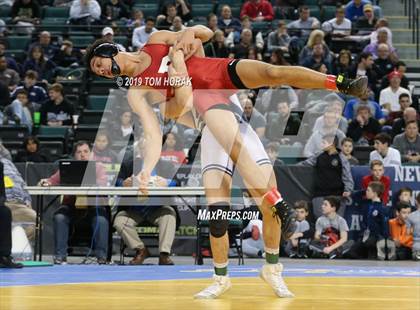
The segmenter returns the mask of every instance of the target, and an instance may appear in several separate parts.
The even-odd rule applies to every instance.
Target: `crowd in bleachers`
[[[263,60],[276,65],[299,65],[325,73],[342,74],[348,77],[368,76],[370,93],[361,98],[345,97],[319,91],[295,90],[282,84],[278,88],[241,91],[238,97],[244,111],[243,119],[250,123],[265,146],[273,164],[293,164],[305,158],[300,164],[314,166],[318,172],[319,187],[312,203],[317,217],[322,217],[326,195],[349,196],[354,187],[348,174],[350,165],[371,163],[373,171],[378,159],[386,166],[398,166],[403,163],[420,164],[420,147],[418,98],[412,97],[412,88],[406,75],[407,65],[399,59],[397,51],[392,42],[392,32],[379,6],[365,0],[355,0],[340,2],[333,0],[251,0],[244,2],[238,0],[214,1],[210,3],[200,0],[177,0],[172,2],[145,0],[24,0],[0,1],[0,125],[0,136],[3,140],[0,156],[9,158],[16,162],[52,162],[71,153],[73,141],[80,141],[83,132],[94,142],[93,155],[96,160],[108,163],[123,159],[121,141],[136,133],[135,120],[128,108],[121,105],[107,129],[96,136],[100,121],[105,119],[108,91],[117,85],[89,75],[84,68],[83,55],[87,46],[96,38],[103,37],[118,44],[120,50],[136,51],[142,48],[152,33],[159,30],[179,31],[194,24],[204,24],[214,31],[214,37],[204,45],[205,56]],[[165,135],[165,143],[161,158],[179,165],[193,160],[184,149],[197,133],[160,117]],[[386,185],[382,190],[372,185],[370,190],[381,196],[388,192]],[[344,169],[331,174],[333,162]],[[395,205],[397,217],[403,212],[405,206]],[[341,208],[332,200],[327,203],[337,211]],[[382,181],[381,177],[375,176],[372,181]],[[372,193],[371,199],[373,205],[377,200]],[[292,248],[296,247],[296,241],[291,241]],[[384,196],[381,203],[387,205]]]

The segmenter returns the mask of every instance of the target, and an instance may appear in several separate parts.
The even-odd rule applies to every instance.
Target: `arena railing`
[[[415,44],[416,48],[416,58],[420,60],[420,33],[419,29],[420,7],[420,0],[403,0],[404,2],[404,15],[408,17],[408,25],[412,32],[412,44]]]

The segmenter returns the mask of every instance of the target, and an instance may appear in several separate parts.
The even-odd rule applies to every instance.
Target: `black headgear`
[[[94,49],[93,54],[95,56],[107,58],[111,58],[112,63],[111,67],[111,71],[113,75],[120,75],[121,71],[120,68],[113,58],[117,55],[119,51],[117,46],[116,45],[112,43],[107,42],[101,44]]]

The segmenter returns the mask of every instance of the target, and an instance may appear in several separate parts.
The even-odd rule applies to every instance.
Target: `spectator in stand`
[[[55,246],[54,253],[54,264],[64,265],[67,261],[67,255],[68,241],[70,234],[70,223],[74,221],[79,221],[87,216],[90,218],[91,222],[95,249],[95,253],[98,264],[106,264],[107,260],[109,229],[109,220],[106,209],[107,202],[104,200],[100,202],[96,201],[100,198],[95,197],[91,200],[81,199],[84,197],[68,196],[64,196],[61,205],[54,213],[53,217],[54,227],[54,242]],[[77,141],[74,146],[74,160],[88,161],[91,157],[91,150],[88,142],[82,141]],[[38,185],[45,186],[55,186],[60,185],[61,179],[59,169],[53,175],[46,179],[41,179]],[[104,167],[99,162],[96,166],[96,182],[98,186],[106,186],[107,178]],[[92,201],[95,201],[92,206]]]
[[[381,200],[385,189],[383,184],[377,181],[373,181],[368,184],[366,191],[366,198],[370,201],[367,207],[367,225],[362,241],[367,251],[367,259],[378,259],[385,260],[385,254],[381,249],[381,245],[384,241],[382,240],[388,239],[389,235],[388,224],[389,217],[388,212],[389,211]]]
[[[336,114],[335,122],[338,127],[338,129],[342,131],[344,133],[346,133],[348,129],[348,123],[346,119],[342,116],[343,107],[343,103],[340,98],[339,98],[335,96],[332,97],[324,100],[328,103],[326,110],[325,108],[325,112],[332,112]],[[325,119],[331,114],[325,114],[323,115],[318,117],[315,122],[313,129],[313,131],[321,130],[322,132],[322,128],[326,126],[326,122],[330,122],[332,120],[329,120]]]
[[[24,151],[19,152],[16,157],[16,162],[49,162],[50,158],[40,150],[40,143],[39,139],[35,136],[29,136],[24,140],[23,145]]]
[[[243,29],[241,34],[241,38],[239,43],[234,45],[229,55],[230,58],[241,59],[247,58],[248,56],[249,51],[253,46],[253,35],[251,30],[249,29]]]
[[[173,21],[173,23],[168,30],[176,32],[184,30],[186,27],[182,24],[182,20],[181,17],[177,16],[176,16]]]
[[[344,132],[339,129],[337,120],[339,117],[334,109],[330,108],[326,110],[323,116],[324,120],[324,125],[319,129],[313,132],[306,144],[303,153],[304,157],[311,157],[316,155],[323,150],[322,146],[323,140],[325,143],[325,137],[336,136],[339,141],[337,145],[345,138]]]
[[[46,101],[42,106],[40,110],[41,116],[41,124],[53,127],[68,126],[73,124],[72,116],[75,114],[73,105],[66,100],[63,95],[63,87],[60,83],[56,83],[50,86],[48,93],[50,100]]]
[[[249,222],[243,230],[243,240],[242,242],[243,252],[247,257],[256,258],[260,258],[263,256],[264,248],[264,242],[262,238],[263,230],[263,224],[262,220],[258,219],[254,219],[249,221]],[[238,238],[236,242],[240,241]]]
[[[54,63],[58,66],[62,67],[79,66],[80,63],[81,65],[82,58],[83,56],[80,50],[74,48],[72,42],[68,40],[64,40],[60,48],[52,59]]]
[[[396,198],[398,198],[395,200],[391,209],[391,216],[394,217],[396,216],[396,206],[400,203],[406,204],[410,206],[413,211],[414,211],[415,207],[411,204],[411,199],[413,194],[413,190],[411,188],[407,187],[401,187],[396,194]]]
[[[207,27],[213,31],[213,32],[217,30],[218,28],[218,19],[216,14],[212,13],[210,13],[207,17]]]
[[[7,159],[11,161],[12,161],[12,157],[10,152],[9,151],[2,143],[1,138],[0,139],[0,157],[6,158]]]
[[[367,175],[362,178],[361,189],[366,190],[368,186],[371,182],[378,182],[382,183],[383,187],[383,191],[380,197],[382,202],[386,207],[387,203],[388,205],[391,180],[389,176],[384,176],[385,170],[384,165],[382,161],[378,160],[372,160],[370,163],[370,168],[371,174]]]
[[[314,227],[308,222],[307,218],[309,214],[308,202],[300,200],[302,201],[298,201],[294,204],[294,208],[296,212],[296,229],[292,236],[286,242],[285,251],[287,255],[291,258],[308,258],[308,246],[311,239],[314,234]]]
[[[365,0],[352,0],[347,3],[347,4],[345,8],[345,15],[351,22],[355,22],[360,17],[364,16],[364,6],[368,4],[370,4],[370,2]]]
[[[406,221],[408,232],[408,233],[413,235],[413,239],[412,256],[413,260],[419,261],[420,259],[420,193],[418,193],[416,197],[416,202],[417,210],[409,215],[407,221]]]
[[[374,62],[374,68],[377,74],[378,79],[382,79],[382,78],[390,73],[394,70],[394,64],[391,60],[390,57],[389,48],[387,44],[382,43],[378,45],[378,57]]]
[[[353,149],[353,140],[349,138],[344,138],[341,143],[341,151],[342,153],[348,161],[350,165],[351,166],[355,165],[359,165],[359,162],[357,158],[356,158],[352,155]]]
[[[280,152],[280,143],[276,142],[270,142],[266,145],[265,150],[274,168],[281,165],[284,165],[284,162],[279,158]]]
[[[11,8],[11,12],[10,13],[12,18],[12,22],[18,26],[20,26],[16,30],[17,33],[30,35],[34,30],[34,26],[39,24],[41,16],[41,8],[36,0],[16,0]]]
[[[388,134],[384,133],[379,133],[381,134],[376,135],[374,139],[374,144],[375,150],[370,153],[370,164],[374,160],[379,160],[383,162],[384,166],[401,166],[401,156],[398,150],[390,146],[392,142],[392,138]]]
[[[207,57],[227,58],[229,56],[229,52],[224,42],[225,42],[225,38],[222,30],[219,29],[214,32],[214,35],[210,42],[204,46],[204,49],[206,57]]]
[[[2,37],[7,33],[6,24],[3,20],[4,19],[0,19],[0,37]]]
[[[139,49],[140,49],[145,45],[149,38],[152,33],[157,31],[158,30],[154,27],[155,25],[155,19],[149,16],[146,20],[146,24],[135,29],[134,29],[132,37],[132,44],[134,48]]]
[[[290,66],[290,63],[285,59],[283,50],[281,49],[275,49],[277,50],[273,50],[270,57],[270,64],[281,66]]]
[[[395,65],[395,70],[396,70],[400,73],[401,77],[401,81],[400,86],[406,89],[409,89],[409,80],[405,75],[407,68],[406,64],[402,61],[398,61]],[[379,88],[383,89],[388,87],[389,85],[389,80],[387,74],[382,80],[381,87]]]
[[[128,141],[133,132],[133,120],[132,113],[129,109],[128,111],[123,111],[121,114],[120,119],[119,126],[113,130],[113,139],[111,140],[118,142]]]
[[[394,111],[389,113],[386,124],[392,126],[396,120],[403,117],[403,114],[406,108],[410,107],[411,104],[410,99],[410,95],[406,93],[402,93],[401,95],[400,93],[399,100],[400,110],[398,111]],[[394,133],[393,136],[395,136]]]
[[[97,161],[103,163],[115,163],[117,158],[117,154],[110,148],[110,139],[108,133],[104,131],[99,131],[96,135],[95,141],[93,146],[92,155],[92,160]]]
[[[27,90],[21,89],[16,92],[16,99],[8,106],[4,110],[6,118],[8,119],[8,124],[15,125],[23,125],[27,127],[29,132],[31,133],[32,129],[33,122],[32,117],[34,111],[34,107],[32,103],[28,99],[28,95]]]
[[[23,72],[27,72],[28,70],[32,70],[37,72],[40,79],[45,83],[49,83],[53,81],[53,79],[56,75],[56,64],[50,60],[45,57],[43,50],[40,46],[34,46],[29,53],[29,57],[25,61],[23,65]]]
[[[399,151],[402,158],[402,162],[415,163],[420,163],[420,141],[419,126],[417,121],[413,120],[406,123],[405,130],[404,132],[396,136],[395,137],[393,143],[393,147]]]
[[[316,29],[320,27],[320,23],[318,19],[314,17],[310,17],[310,11],[309,7],[305,6],[301,6],[300,8],[299,6],[299,19],[291,22],[287,25],[290,34],[292,32],[291,31],[295,30],[293,34],[294,35],[298,36],[303,40],[301,41],[306,41],[310,34],[313,29]],[[295,33],[295,31],[299,32],[300,33]]]
[[[397,210],[396,214],[396,218],[389,220],[389,227],[390,235],[394,242],[396,247],[396,257],[393,259],[402,260],[410,259],[412,255],[413,236],[407,229],[406,222],[411,212],[411,205],[403,203],[398,203],[396,208]]]
[[[162,6],[163,0],[161,3],[159,11],[160,11],[160,15],[158,15],[157,20],[161,19],[161,15],[165,16],[167,13],[167,5],[170,4],[174,5],[176,10],[176,15],[181,17],[183,21],[183,23],[186,23],[193,19],[191,6],[189,2],[185,0],[173,0],[175,1],[165,2]]]
[[[183,144],[180,138],[175,133],[169,132],[164,138],[164,143],[163,150],[162,150],[160,158],[171,162],[178,166],[180,164],[182,164],[186,162],[186,158],[185,154],[183,150]]]
[[[252,100],[248,98],[246,98],[240,101],[244,112],[243,117],[250,125],[255,131],[260,139],[263,139],[265,134],[266,126],[266,122],[265,118],[258,110],[254,108]]]
[[[37,72],[32,70],[28,70],[25,74],[23,85],[16,87],[12,94],[11,95],[13,99],[16,98],[17,91],[22,90],[20,89],[25,89],[29,95],[29,101],[32,103],[36,104],[40,104],[45,101],[48,97],[46,92],[45,89],[39,86],[35,85],[37,82],[38,77],[38,73]]]
[[[268,35],[267,42],[267,50],[268,52],[272,52],[278,49],[280,49],[285,52],[288,52],[288,47],[291,39],[287,32],[287,27],[285,22],[284,21],[280,21],[279,20],[277,29],[273,31]]]
[[[114,30],[110,27],[104,27],[102,30],[102,39],[104,39],[110,42],[112,42],[117,45],[119,51],[121,51],[125,52],[126,50],[126,49],[123,45],[114,42]]]
[[[302,63],[306,60],[304,59],[310,58],[314,53],[314,49],[316,45],[321,44],[323,48],[322,60],[323,58],[324,62],[332,62],[332,56],[330,50],[324,40],[324,32],[321,30],[316,29],[312,31],[308,39],[308,41],[306,45],[302,50],[299,55],[299,62]]]
[[[156,20],[156,24],[158,29],[161,30],[167,30],[172,24],[174,19],[177,15],[177,10],[175,4],[170,3],[166,5],[166,14],[164,15],[159,15]],[[146,23],[147,25],[147,20]]]
[[[4,83],[10,91],[12,91],[16,88],[20,81],[19,73],[12,69],[8,68],[8,65],[7,60],[5,56],[0,56],[0,82]]]
[[[377,90],[377,77],[376,73],[372,68],[374,61],[372,54],[368,52],[363,52],[359,55],[357,63],[353,66],[353,67],[351,71],[352,73],[349,78],[355,78],[361,76],[367,76],[368,78],[368,85],[371,90],[376,94]]]
[[[332,196],[327,196],[322,203],[322,215],[317,220],[315,226],[315,232],[314,239],[310,244],[309,248],[313,250],[314,252],[328,257],[332,259],[338,256],[339,257],[348,252],[353,244],[352,240],[348,241],[348,233],[349,229],[345,219],[336,213],[341,209],[340,202],[340,197]]]
[[[418,112],[413,108],[412,107],[409,107],[405,108],[401,118],[395,120],[394,123],[392,127],[392,134],[394,137],[404,132],[407,123],[411,121],[417,121],[418,124],[420,124],[420,116]]]
[[[248,16],[251,20],[252,21],[269,21],[273,20],[274,16],[274,11],[272,6],[270,2],[266,0],[247,0],[243,5],[240,13],[240,17]]]
[[[221,9],[221,13],[218,19],[218,28],[224,32],[224,36],[226,36],[226,37],[231,33],[233,33],[235,38],[235,42],[238,42],[240,38],[240,34],[242,30],[242,28],[240,20],[232,16],[232,14],[231,9],[229,5],[225,4],[226,5],[223,5]]]
[[[380,92],[379,103],[383,108],[391,112],[399,111],[401,108],[399,102],[399,96],[403,93],[407,93],[410,97],[410,105],[412,101],[410,93],[408,89],[403,88],[400,86],[402,75],[397,71],[395,70],[388,74],[388,78],[390,82],[390,86],[384,89]]]
[[[248,16],[244,16],[241,20],[242,30],[241,35],[244,29],[248,29],[252,31],[252,33],[253,41],[255,45],[259,50],[263,50],[265,42],[264,41],[263,36],[261,31],[255,30],[252,28],[252,24],[249,17]],[[238,42],[235,39],[234,33],[231,32],[226,38],[225,43],[227,47],[232,49],[235,45]]]
[[[356,119],[357,113],[358,108],[362,106],[368,107],[370,111],[370,115],[378,121],[381,126],[385,123],[385,118],[383,114],[382,110],[379,104],[375,101],[369,99],[369,94],[367,93],[358,98],[350,99],[347,103],[344,110],[343,115],[349,122]]]
[[[16,61],[13,57],[9,57],[5,55],[5,51],[7,50],[7,42],[5,41],[1,41],[0,39],[0,57],[4,57],[3,56],[6,58],[7,66],[10,69],[14,70],[18,73],[21,74],[21,66]]]
[[[333,37],[342,37],[349,36],[351,33],[352,24],[350,20],[347,18],[345,18],[345,8],[342,6],[338,7],[337,7],[336,11],[335,18],[329,20],[324,22],[322,25],[322,29],[325,33],[330,35]]]
[[[46,31],[42,31],[39,35],[39,40],[31,44],[27,50],[30,53],[32,49],[36,46],[40,46],[42,48],[44,56],[48,59],[52,59],[56,53],[57,51],[57,46],[51,42],[51,36],[50,32]]]
[[[370,43],[373,44],[377,43],[378,41],[378,32],[381,30],[385,30],[387,33],[387,41],[384,43],[387,43],[389,47],[393,48],[392,37],[392,33],[390,29],[389,28],[389,24],[386,18],[379,18],[375,26],[375,30],[370,34]]]
[[[144,16],[143,12],[139,9],[133,9],[131,13],[131,18],[128,20],[127,21],[126,26],[131,29],[137,28],[144,25],[145,23]]]
[[[342,74],[347,77],[351,76],[351,72],[352,62],[351,52],[348,50],[344,49],[339,52],[339,54],[337,58],[336,58],[332,67],[332,72],[335,76],[336,75]]]
[[[291,113],[291,109],[287,101],[280,101],[277,105],[277,109],[278,117],[269,122],[267,126],[266,136],[268,140],[280,142],[282,144],[292,144],[295,142],[301,123],[301,119],[297,113]]]
[[[328,72],[332,72],[332,65],[331,61],[328,60],[329,57],[326,58],[324,55],[325,55],[324,46],[321,44],[316,44],[313,46],[313,50],[311,55],[304,58],[302,61],[301,65],[308,68],[313,69],[315,65],[325,65],[325,66],[328,71]]]
[[[397,62],[398,60],[398,56],[396,52],[396,50],[392,45],[388,44],[388,31],[384,28],[379,28],[377,31],[378,35],[377,36],[377,41],[373,43],[371,43],[364,48],[363,52],[370,52],[373,56],[374,59],[378,58],[378,49],[380,45],[381,44],[385,44],[388,46],[389,50],[389,59],[393,62]]]
[[[323,137],[321,143],[322,153],[313,156],[298,164],[304,166],[311,166],[315,168],[315,172],[316,180],[312,202],[313,206],[313,213],[316,219],[322,214],[322,204],[325,197],[331,195],[343,197],[342,206],[340,214],[344,215],[345,211],[345,204],[344,199],[350,196],[354,187],[354,183],[351,175],[350,164],[344,155],[337,149],[338,145],[338,137],[330,134]]]
[[[358,35],[366,35],[371,33],[375,28],[375,26],[377,22],[377,18],[376,18],[374,13],[373,6],[370,4],[365,4],[363,7],[363,16],[358,17],[355,24],[355,31],[356,31]]]
[[[256,60],[262,61],[262,55],[255,46],[252,46],[248,51],[248,56],[246,57],[247,59]]]
[[[123,20],[129,18],[129,11],[125,4],[120,0],[109,0],[105,2],[102,2],[102,9],[101,7],[102,15],[102,19],[104,24],[108,24],[112,22]]]
[[[355,119],[351,121],[348,128],[347,135],[349,137],[354,141],[356,145],[372,145],[374,137],[381,132],[381,125],[376,119],[371,116],[369,107],[365,105],[360,105],[357,109],[357,114]]]
[[[70,10],[69,15],[70,19],[69,20],[70,24],[77,25],[85,25],[96,24],[100,23],[101,13],[101,8],[99,4],[96,0],[73,0]]]

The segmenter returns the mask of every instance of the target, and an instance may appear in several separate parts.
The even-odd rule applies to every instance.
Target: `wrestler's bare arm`
[[[186,29],[176,32],[164,30],[158,31],[152,34],[149,38],[148,43],[155,43],[153,44],[160,43],[169,45],[173,45],[176,42],[180,42],[182,37],[190,35],[194,38],[199,38],[203,43],[209,41],[213,36],[214,32],[205,26],[201,25],[197,25],[192,27],[187,27]]]

